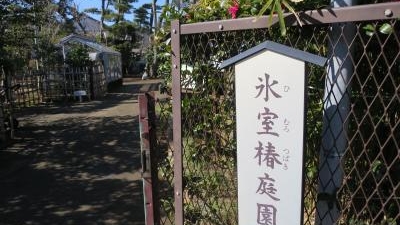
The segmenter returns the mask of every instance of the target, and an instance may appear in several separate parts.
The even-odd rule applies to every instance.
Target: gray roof
[[[236,63],[245,59],[248,57],[260,52],[264,50],[268,50],[294,58],[303,61],[315,64],[320,66],[324,66],[327,60],[326,58],[303,51],[296,49],[280,44],[270,41],[266,41],[262,43],[239,54],[233,57],[222,62],[220,66],[221,69]]]
[[[97,52],[105,52],[117,54],[121,54],[120,53],[108,47],[102,45],[98,43],[94,40],[90,38],[83,36],[75,34],[71,34],[61,39],[59,43],[62,47],[63,46],[71,42],[77,42],[85,45],[91,48]]]
[[[82,28],[82,26],[85,31],[85,32],[92,33],[100,33],[101,29],[101,22],[91,17],[86,14],[82,14],[79,20],[79,23],[83,26],[78,25],[78,22],[75,21],[74,24],[75,31],[79,32],[83,32]]]

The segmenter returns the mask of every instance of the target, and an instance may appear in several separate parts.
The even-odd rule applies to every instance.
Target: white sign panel
[[[291,225],[300,224],[302,216],[302,190],[304,121],[305,65],[303,61],[285,56],[268,50],[263,51],[237,63],[235,69],[237,126],[238,170],[239,225]]]

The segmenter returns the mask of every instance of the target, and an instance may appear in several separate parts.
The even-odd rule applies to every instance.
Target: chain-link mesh
[[[357,32],[352,41],[354,48],[353,60],[354,72],[351,78],[351,106],[349,115],[342,121],[348,123],[347,146],[341,161],[344,172],[344,177],[342,185],[338,192],[341,209],[340,224],[400,224],[400,187],[400,155],[399,151],[400,139],[399,113],[400,105],[399,89],[400,85],[400,50],[399,33],[400,23],[396,21],[357,23]],[[372,33],[367,31],[367,27],[373,27],[377,30]],[[392,32],[384,32],[383,28],[391,26]]]
[[[218,63],[231,51],[226,51],[224,43],[234,43],[235,33],[226,33],[226,37],[218,34],[204,34],[183,36],[181,41],[182,51],[182,63],[181,78],[183,91],[182,96],[182,116],[183,160],[183,180],[184,190],[183,195],[185,220],[185,224],[235,224],[237,220],[237,207],[236,160],[235,124],[234,97],[234,81],[232,73],[225,74],[217,69]]]
[[[184,165],[184,216],[186,224],[237,224],[237,186],[236,163],[235,115],[233,71],[223,72],[217,68],[220,62],[248,49],[266,40],[272,40],[307,51],[323,55],[325,34],[326,28],[322,27],[307,27],[300,30],[294,27],[286,39],[279,36],[271,36],[268,30],[253,30],[191,35],[183,36],[181,43],[182,49],[182,82],[183,86],[182,109],[182,114]],[[306,218],[314,220],[313,210],[316,199],[315,187],[317,170],[317,156],[319,145],[320,134],[322,113],[321,106],[321,98],[323,90],[323,76],[324,70],[316,67],[309,67],[308,72],[310,97],[308,115],[308,134],[309,140],[307,148],[307,182],[305,195],[306,199],[306,208],[311,210],[305,210]]]
[[[162,96],[157,99],[156,104],[156,111],[157,117],[156,124],[157,136],[156,134],[157,142],[158,159],[157,161],[158,165],[151,167],[157,169],[158,177],[156,182],[158,182],[159,191],[158,195],[160,208],[159,210],[160,214],[159,219],[160,217],[159,225],[170,225],[174,224],[174,210],[173,179],[173,156],[172,133],[172,111],[171,98],[167,96]]]
[[[184,224],[219,224],[224,225],[237,224],[237,192],[235,122],[235,86],[233,78],[233,67],[223,72],[218,67],[219,63],[266,40],[270,40],[319,55],[329,56],[328,62],[336,60],[337,53],[328,49],[344,44],[348,50],[338,64],[341,71],[347,62],[350,66],[350,73],[340,98],[327,87],[332,87],[338,77],[344,77],[343,72],[338,72],[333,80],[327,79],[327,68],[307,65],[308,94],[306,133],[306,146],[304,204],[304,224],[316,224],[328,218],[337,224],[400,224],[400,190],[399,186],[400,163],[399,146],[400,134],[399,117],[400,99],[399,95],[400,85],[400,23],[396,20],[386,20],[351,23],[328,26],[304,26],[300,28],[290,27],[287,37],[283,38],[272,34],[280,33],[262,29],[181,35],[182,135],[184,200]],[[162,190],[172,192],[161,198],[164,215],[164,219],[161,224],[173,224],[172,161],[171,147],[165,147],[166,152],[165,161],[160,164],[160,174],[167,184]],[[337,184],[337,189],[330,195],[324,196],[323,170],[329,172],[328,182]],[[329,146],[321,142],[329,135],[336,143],[342,137],[345,143],[340,150],[338,144]],[[163,121],[170,121],[171,105],[162,104],[161,112],[167,112]],[[338,107],[332,112],[328,112],[327,105],[347,105],[348,111],[344,113]],[[339,115],[339,122],[336,128],[331,127],[334,114]],[[317,202],[327,202],[328,210],[320,210]],[[338,164],[331,163],[329,156],[336,156]],[[340,212],[337,219],[332,210],[335,206]],[[158,141],[161,146],[170,146],[168,141]],[[337,36],[329,34],[332,29],[337,31]],[[344,98],[350,101],[346,103]]]

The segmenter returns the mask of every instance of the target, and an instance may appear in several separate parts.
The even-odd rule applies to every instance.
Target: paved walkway
[[[61,106],[41,107],[31,109],[19,117],[21,127],[17,133],[17,139],[13,145],[4,150],[0,150],[0,225],[112,225],[116,224],[127,225],[143,225],[144,218],[142,188],[140,172],[140,145],[137,116],[138,112],[137,93],[156,89],[157,85],[152,81],[135,81],[131,80],[124,83],[123,87],[109,94],[100,101],[94,101]]]

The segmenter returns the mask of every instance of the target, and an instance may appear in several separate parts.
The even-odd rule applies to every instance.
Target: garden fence
[[[107,86],[103,66],[97,64],[91,67],[72,68],[70,67],[57,67],[40,70],[33,70],[21,72],[11,75],[6,76],[2,73],[1,82],[1,88],[9,87],[19,85],[19,88],[13,90],[8,94],[13,104],[14,108],[18,109],[26,107],[35,106],[44,103],[56,101],[60,101],[77,100],[76,96],[74,96],[74,92],[80,90],[86,92],[86,97],[90,99],[103,96],[107,90]]]
[[[400,37],[400,3],[384,3],[336,9],[311,11],[299,14],[304,25],[300,27],[293,16],[286,16],[286,24],[291,25],[285,37],[280,36],[279,28],[273,26],[268,29],[269,17],[239,19],[191,24],[180,24],[176,21],[172,23],[171,33],[172,53],[172,99],[156,100],[157,123],[157,141],[151,144],[160,152],[157,164],[151,167],[157,169],[159,185],[160,219],[153,224],[166,224],[232,225],[237,224],[237,192],[235,118],[235,88],[233,67],[222,71],[218,67],[221,62],[263,42],[269,40],[329,58],[325,69],[307,64],[308,91],[306,131],[303,224],[400,224]],[[333,64],[339,66],[339,70],[331,76],[329,70]],[[173,130],[173,142],[168,134]],[[344,84],[341,88],[335,86],[340,82]],[[336,50],[344,46],[346,51]]]
[[[6,128],[11,129],[11,133],[15,132],[13,126],[7,125],[9,119],[2,118],[12,118],[14,113],[27,107],[36,106],[53,102],[62,102],[76,100],[82,100],[82,98],[91,99],[103,96],[107,90],[107,85],[102,65],[97,64],[91,67],[75,68],[64,67],[48,68],[46,70],[34,71],[27,71],[19,73],[5,75],[4,73],[0,74],[0,89],[6,90],[5,95],[0,96],[0,141],[3,146],[8,142]],[[79,93],[85,96],[79,97]]]

